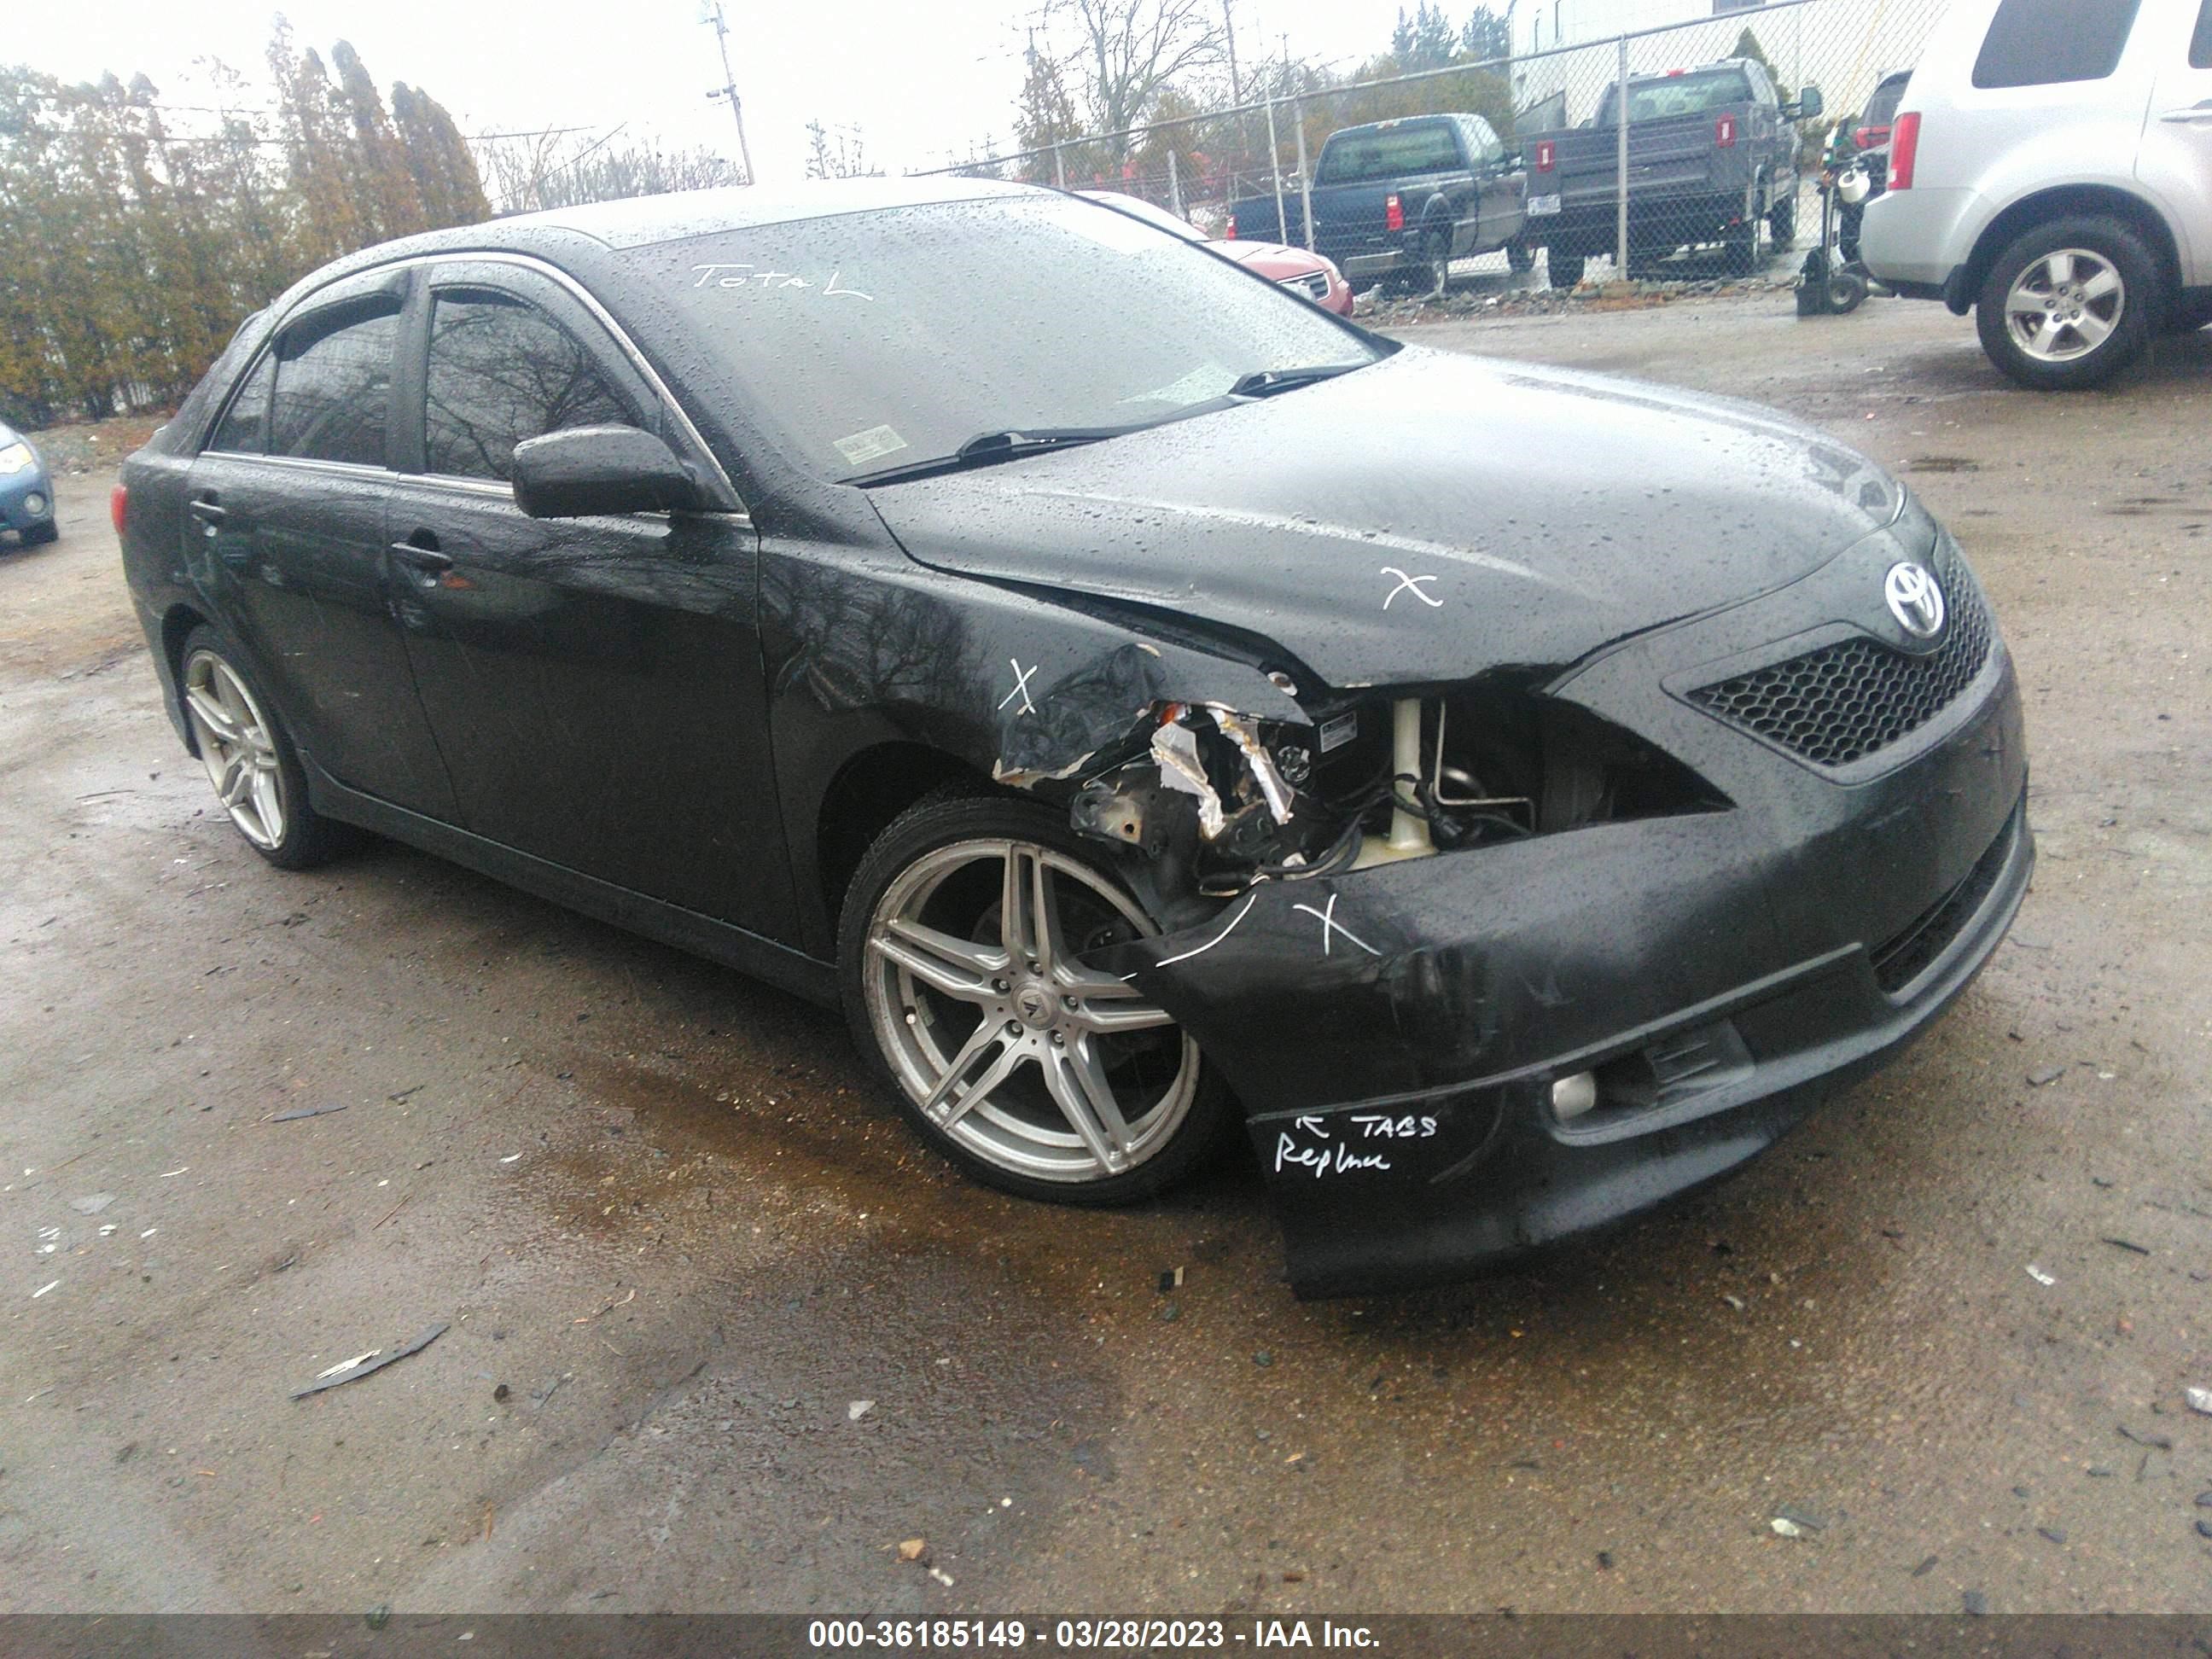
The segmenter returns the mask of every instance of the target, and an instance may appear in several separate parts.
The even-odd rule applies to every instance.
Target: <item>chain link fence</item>
[[[1638,121],[1683,127],[1702,102],[1725,104],[1730,89],[1698,70],[1743,54],[1755,58],[1784,106],[1817,87],[1824,108],[1780,133],[1700,132],[1702,167],[1717,141],[1789,158],[1739,216],[1751,225],[1752,258],[1762,264],[1819,237],[1820,204],[1814,185],[1823,152],[1839,127],[1848,146],[1856,115],[1883,76],[1911,67],[1944,8],[1944,0],[1782,0],[1749,6],[1719,0],[1523,0],[1514,11],[1511,55],[1353,84],[1333,85],[1295,64],[1262,67],[1248,78],[1246,102],[1237,107],[933,170],[947,173],[1126,193],[1166,209],[1208,234],[1316,246],[1311,193],[1323,143],[1333,131],[1378,120],[1456,111],[1480,116],[1528,171],[1528,193],[1536,205],[1558,197],[1560,168],[1581,167],[1584,210],[1573,227],[1532,216],[1520,244],[1452,267],[1455,276],[1486,269],[1526,270],[1540,248],[1553,286],[1571,286],[1585,273],[1642,275],[1745,274],[1741,226],[1717,227],[1696,216],[1672,221],[1656,208],[1681,181],[1669,157],[1635,137]],[[1630,87],[1626,143],[1610,90],[1626,75]],[[1594,228],[1588,199],[1602,194],[1612,223]],[[1609,179],[1589,171],[1610,160]]]

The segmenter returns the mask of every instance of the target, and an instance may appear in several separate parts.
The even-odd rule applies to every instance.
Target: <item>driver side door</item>
[[[685,454],[684,433],[637,358],[565,287],[524,265],[477,259],[432,266],[411,307],[403,353],[404,456],[390,516],[392,580],[416,684],[471,833],[562,867],[781,940],[794,937],[795,917],[769,755],[757,611],[757,535],[742,512],[641,513],[565,520],[532,519],[519,508],[510,483],[518,442],[561,428],[617,423],[659,433]]]

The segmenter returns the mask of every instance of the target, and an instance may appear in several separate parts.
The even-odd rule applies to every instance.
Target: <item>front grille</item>
[[[2017,810],[1966,878],[1904,930],[1869,952],[1875,977],[1885,994],[1894,996],[1927,969],[1978,909],[1996,883],[2014,838],[2019,816]]]
[[[1691,702],[1783,747],[1817,765],[1842,768],[1899,742],[1940,714],[1979,673],[1991,649],[1991,629],[1986,605],[1960,562],[1938,553],[1936,570],[1949,607],[1945,638],[1933,653],[1912,656],[1863,635],[1689,692]]]
[[[1321,272],[1314,272],[1282,280],[1279,285],[1306,295],[1316,301],[1327,300],[1328,293],[1328,283],[1326,275]]]

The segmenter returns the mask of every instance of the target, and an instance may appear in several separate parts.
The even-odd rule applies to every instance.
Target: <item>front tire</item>
[[[2024,387],[2048,391],[2081,390],[2102,385],[2140,358],[2164,307],[2158,261],[2135,231],[2119,220],[2099,216],[2059,219],[2029,230],[2005,248],[1990,269],[1977,301],[1977,328],[1985,352],[1999,370]]]
[[[179,664],[184,706],[203,764],[222,805],[248,844],[270,864],[287,870],[302,870],[329,861],[353,839],[349,829],[316,812],[309,802],[306,780],[294,745],[234,648],[211,628],[203,624],[188,634]]]
[[[921,1137],[977,1181],[1029,1198],[1081,1206],[1121,1205],[1152,1196],[1190,1174],[1215,1152],[1233,1121],[1233,1103],[1188,1035],[1127,981],[1083,964],[1086,954],[1158,929],[1103,860],[1075,836],[1062,816],[1034,803],[987,795],[928,799],[901,816],[876,839],[853,879],[840,916],[840,971],[845,1009],[856,1045]]]

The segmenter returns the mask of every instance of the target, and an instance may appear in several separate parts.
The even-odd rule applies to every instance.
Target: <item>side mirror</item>
[[[1791,118],[1807,120],[1816,118],[1821,115],[1825,107],[1823,94],[1817,85],[1808,85],[1800,89],[1799,94],[1792,107],[1796,112]]]
[[[519,507],[533,518],[568,518],[641,512],[686,510],[701,505],[702,495],[694,477],[660,438],[629,425],[599,425],[564,429],[526,441],[513,452],[513,490]]]

